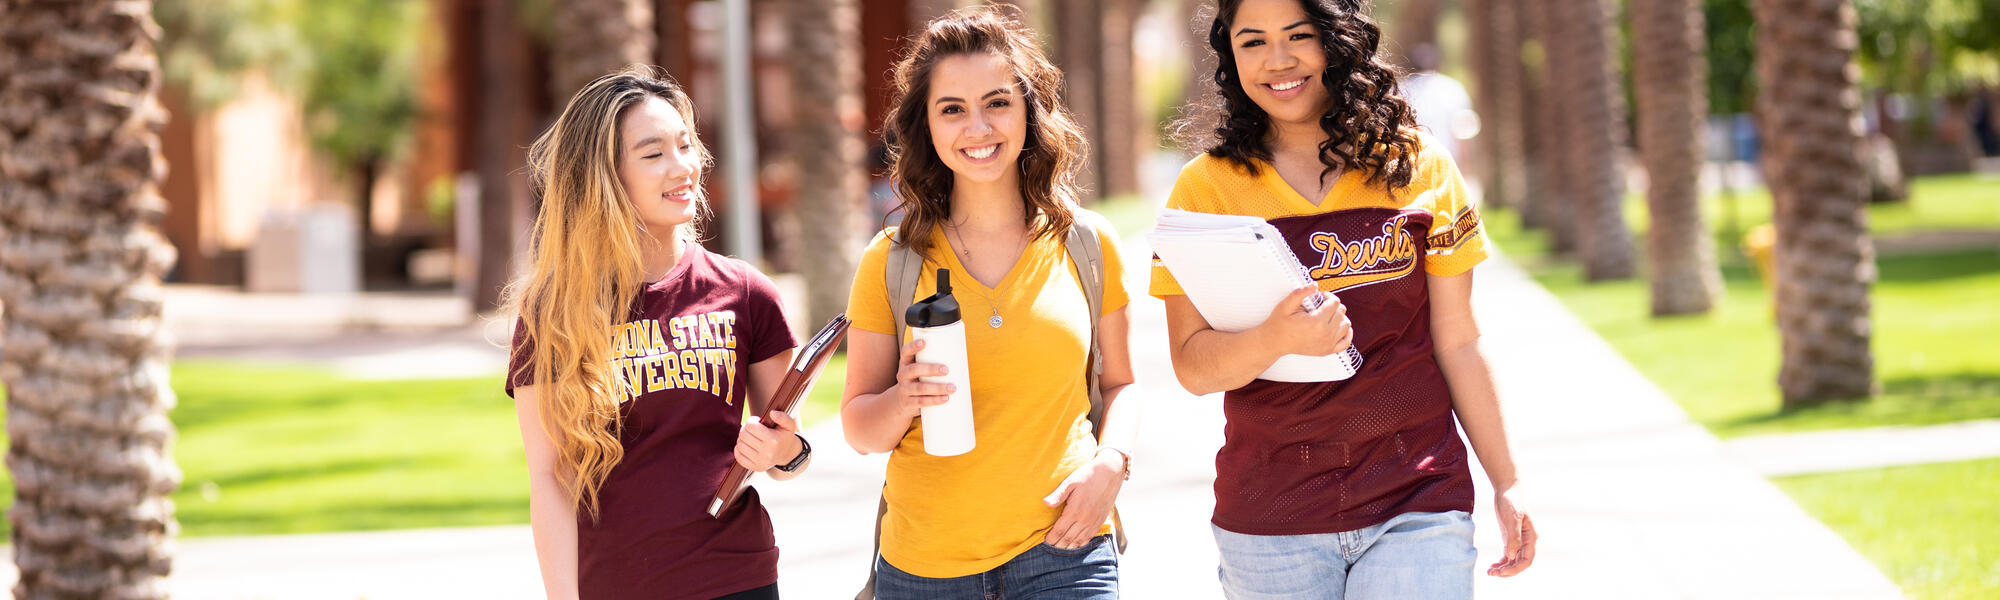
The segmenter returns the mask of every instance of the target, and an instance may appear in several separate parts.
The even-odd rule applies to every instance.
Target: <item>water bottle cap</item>
[[[949,325],[961,321],[959,306],[956,300],[951,294],[948,269],[939,268],[937,272],[937,292],[931,296],[910,305],[904,316],[906,325],[912,327],[933,327]]]

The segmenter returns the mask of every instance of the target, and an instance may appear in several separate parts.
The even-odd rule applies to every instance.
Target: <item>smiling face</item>
[[[938,156],[959,180],[986,183],[1020,177],[1017,164],[1027,133],[1028,108],[1011,64],[997,52],[949,56],[939,61],[932,71],[926,108],[932,144]]]
[[[1247,0],[1240,6],[1227,30],[1238,77],[1247,96],[1276,122],[1290,124],[1314,124],[1325,111],[1330,97],[1321,79],[1328,65],[1328,58],[1319,38],[1322,34],[1309,20],[1298,0]]]
[[[626,110],[619,123],[618,173],[620,181],[643,226],[658,235],[690,221],[695,217],[701,166],[700,152],[682,115],[668,101],[656,96],[650,96]]]

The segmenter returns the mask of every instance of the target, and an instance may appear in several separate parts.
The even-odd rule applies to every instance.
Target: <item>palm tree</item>
[[[1570,190],[1566,156],[1568,121],[1566,114],[1567,95],[1564,91],[1569,71],[1561,67],[1568,56],[1559,27],[1557,5],[1566,0],[1522,0],[1524,78],[1530,84],[1524,87],[1524,126],[1525,157],[1530,164],[1524,223],[1547,231],[1552,248],[1559,253],[1572,253],[1575,248],[1573,221],[1570,209]]]
[[[553,16],[551,95],[560,104],[597,77],[634,63],[646,64],[652,61],[656,44],[653,3],[648,0],[564,0],[556,4]]]
[[[1651,303],[1653,315],[1708,313],[1722,290],[1711,235],[1697,202],[1707,108],[1704,28],[1700,0],[1634,0],[1631,5],[1634,42],[1634,71],[1639,123],[1640,148],[1648,176],[1647,200],[1651,219],[1647,242],[1651,273]]]
[[[1520,142],[1518,181],[1516,200],[1524,228],[1548,230],[1547,208],[1553,194],[1548,191],[1549,145],[1544,141],[1546,130],[1542,114],[1546,109],[1546,55],[1544,51],[1540,0],[1502,0],[1503,4],[1513,9],[1515,42],[1512,47],[1517,64],[1512,68],[1519,81],[1518,109],[1501,117],[1512,116],[1517,122],[1517,136]]]
[[[1468,15],[1473,22],[1484,24],[1472,28],[1475,67],[1477,71],[1476,102],[1483,124],[1480,151],[1486,176],[1482,183],[1485,207],[1521,209],[1524,201],[1525,171],[1522,111],[1523,71],[1521,64],[1518,9],[1519,0],[1472,0],[1468,5]]]
[[[795,105],[791,155],[798,168],[798,194],[792,204],[801,242],[787,246],[796,250],[792,261],[807,280],[809,324],[825,322],[845,309],[861,240],[863,213],[868,204],[865,158],[859,8],[856,0],[787,0],[786,21],[793,59],[786,62],[795,97],[809,100]]]
[[[1623,181],[1619,167],[1619,154],[1624,145],[1623,95],[1611,56],[1616,33],[1603,0],[1574,0],[1560,3],[1559,37],[1564,40],[1557,69],[1565,73],[1565,128],[1568,134],[1563,148],[1569,165],[1565,178],[1571,193],[1571,223],[1587,281],[1599,281],[1629,278],[1635,273],[1635,258],[1630,234],[1622,216]]]
[[[1055,61],[1063,73],[1064,87],[1062,94],[1063,104],[1071,111],[1084,134],[1092,143],[1091,151],[1085,154],[1083,171],[1078,174],[1079,181],[1084,183],[1079,201],[1094,201],[1104,189],[1099,182],[1104,169],[1101,138],[1104,127],[1099,95],[1106,90],[1102,85],[1102,7],[1096,1],[1064,1],[1054,3],[1052,18],[1056,29]]]
[[[516,2],[478,2],[470,4],[477,12],[477,54],[477,122],[474,133],[478,188],[477,226],[456,233],[475,237],[477,250],[470,292],[473,310],[482,312],[501,308],[503,290],[514,277],[513,261],[526,229],[531,220],[529,183],[522,165],[526,164],[525,148],[534,140],[535,105],[524,91],[540,91],[542,82],[530,81],[534,61],[529,50],[531,39],[522,26]]]
[[[1397,23],[1386,47],[1395,54],[1401,66],[1407,69],[1415,69],[1411,55],[1420,46],[1428,46],[1436,51],[1441,8],[1439,0],[1403,0],[1397,3],[1395,16]],[[1476,35],[1479,28],[1474,26],[1473,30]]]
[[[930,20],[950,12],[958,7],[958,2],[954,0],[908,0],[908,8],[913,26],[920,26]]]
[[[161,77],[156,52],[159,33],[150,2],[51,2],[7,0],[0,3],[0,118],[0,276],[0,302],[6,309],[0,376],[7,389],[8,466],[16,490],[10,521],[19,598],[164,598],[172,564],[171,539],[178,529],[169,495],[181,480],[170,450],[176,432],[166,414],[175,400],[167,382],[167,350],[162,336],[160,278],[174,260],[174,252],[157,231],[165,204],[156,190],[166,171],[158,133],[167,117],[157,98]]]
[[[1101,104],[1101,132],[1094,141],[1103,176],[1098,186],[1105,197],[1139,192],[1139,169],[1145,145],[1141,143],[1142,121],[1140,106],[1143,94],[1134,93],[1138,88],[1134,35],[1141,2],[1137,0],[1100,0],[1102,35],[1100,60],[1102,76],[1096,83],[1100,88],[1097,96]]]
[[[1755,0],[1757,47],[1755,65],[1761,92],[1757,102],[1764,147],[1764,171],[1775,202],[1775,295],[1783,358],[1778,381],[1786,410],[1838,399],[1865,397],[1877,392],[1871,349],[1869,286],[1874,276],[1874,252],[1866,224],[1867,176],[1861,149],[1855,9],[1849,0]]]

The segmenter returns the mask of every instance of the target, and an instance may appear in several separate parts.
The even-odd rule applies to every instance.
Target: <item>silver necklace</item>
[[[974,289],[989,305],[992,313],[988,321],[989,326],[996,329],[1002,327],[1004,320],[998,310],[998,304],[996,297],[1004,297],[1004,292],[996,285],[994,291],[995,295],[991,296]],[[969,273],[970,251],[962,242],[962,236],[956,236],[956,226],[947,223],[946,230],[955,253],[962,253],[962,263],[967,266],[968,271],[967,276],[971,278]],[[1024,241],[1021,253],[1024,254],[1026,245]],[[1006,275],[1003,273],[1003,282]],[[1019,261],[1019,256],[1015,262]]]

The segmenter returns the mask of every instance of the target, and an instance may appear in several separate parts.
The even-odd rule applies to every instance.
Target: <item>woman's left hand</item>
[[[1532,521],[1527,512],[1515,504],[1519,486],[1504,490],[1495,490],[1495,514],[1505,544],[1502,559],[1490,566],[1487,572],[1490,576],[1511,577],[1527,569],[1534,560],[1538,535]]]
[[[1092,460],[1074,471],[1053,492],[1044,498],[1044,502],[1050,507],[1063,506],[1062,513],[1044,538],[1047,543],[1058,548],[1067,549],[1079,548],[1096,536],[1103,523],[1108,519],[1125,477],[1125,457],[1120,451],[1100,448]]]
[[[753,472],[766,471],[778,465],[787,464],[802,452],[803,446],[797,435],[798,424],[791,416],[781,412],[774,412],[769,415],[771,422],[767,425],[762,418],[752,416],[742,424],[734,451],[738,464]]]

